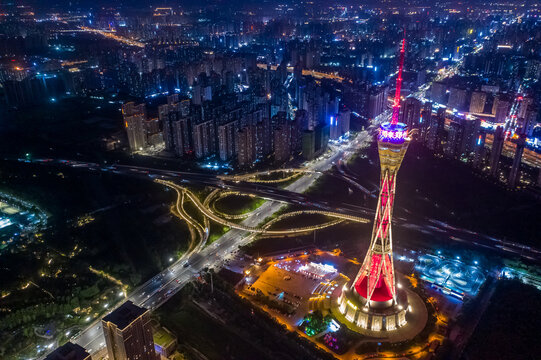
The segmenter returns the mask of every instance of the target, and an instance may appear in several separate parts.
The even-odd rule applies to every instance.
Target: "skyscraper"
[[[466,102],[466,97],[467,93],[465,89],[454,87],[452,87],[450,91],[448,103],[448,107],[454,109],[463,110]]]
[[[383,112],[387,107],[387,99],[388,91],[387,87],[381,86],[371,90],[368,100],[368,108],[367,117],[371,119],[375,118]]]
[[[257,152],[256,149],[256,126],[247,126],[236,132],[237,155],[237,159],[239,167],[247,167],[252,165],[256,159]]]
[[[421,115],[419,119],[420,127],[420,132],[419,137],[420,141],[425,142],[427,139],[429,130],[431,125],[432,117],[432,103],[430,102],[426,102],[423,106],[421,111]]]
[[[152,330],[150,322],[150,314],[148,310],[142,307],[137,306],[130,301],[127,301],[102,319],[102,324],[109,360],[159,360],[159,356],[155,353]]]
[[[402,104],[401,109],[401,121],[406,124],[409,130],[419,127],[419,123],[421,112],[421,102],[417,98],[413,97],[407,97]]]
[[[192,131],[193,145],[196,158],[202,158],[213,154],[216,150],[216,131],[215,124],[212,120],[208,120],[192,126]]]
[[[458,145],[461,141],[463,135],[464,129],[461,125],[458,118],[458,121],[450,120],[449,127],[447,135],[447,140],[444,147],[444,155],[450,158],[452,158],[459,155],[457,149]]]
[[[430,126],[427,132],[427,146],[431,151],[437,152],[441,150],[442,134],[444,134],[445,114],[445,109],[440,108],[435,116],[432,116],[431,119]]]
[[[329,137],[331,140],[335,140],[339,138],[341,135],[341,127],[339,123],[340,120],[338,115],[331,115],[329,121],[329,128],[330,126],[329,133],[330,133]]]
[[[291,126],[286,123],[274,129],[274,161],[279,164],[285,162],[290,159],[291,151]]]
[[[431,86],[430,95],[432,100],[437,103],[441,104],[445,104],[447,103],[446,98],[446,93],[447,87],[444,83],[438,82],[434,82]]]
[[[476,168],[481,168],[482,165],[486,155],[485,143],[486,137],[486,133],[484,132],[480,132],[475,143],[474,154],[473,166]]]
[[[479,91],[474,91],[472,94],[470,102],[469,112],[472,113],[480,114],[484,112],[484,110],[487,98],[487,94],[485,92]]]
[[[509,100],[505,97],[501,96],[498,96],[498,97],[494,99],[493,110],[493,114],[495,114],[495,123],[498,124],[504,124],[506,120],[507,116],[509,112],[510,104]]]
[[[191,133],[190,129],[191,119],[190,117],[182,117],[184,118],[177,119],[171,123],[172,127],[172,136],[174,147],[174,151],[177,156],[181,156],[187,154],[191,152],[191,141],[190,137]]]
[[[508,180],[508,185],[513,188],[517,186],[518,182],[520,179],[520,167],[524,150],[526,143],[526,136],[523,132],[516,141],[516,146],[515,155],[513,159],[513,163],[511,169]]]
[[[128,138],[129,146],[131,151],[136,151],[144,149],[146,146],[146,134],[145,129],[146,109],[144,104],[135,105],[133,102],[128,102],[122,106],[122,113]]]
[[[303,132],[302,139],[302,156],[307,160],[312,160],[315,156],[315,137],[316,135],[314,130],[306,130]]]
[[[261,160],[265,158],[271,151],[272,147],[271,130],[270,125],[270,120],[267,118],[262,118],[262,120],[255,125],[255,129],[256,133],[255,138],[256,154],[256,158]]]
[[[160,105],[158,108],[158,116],[159,120],[162,124],[164,143],[165,141],[165,148],[170,151],[174,150],[174,141],[172,125],[173,121],[177,120],[179,115],[178,108],[178,95],[174,94],[167,97],[167,104]]]
[[[226,161],[232,158],[236,153],[236,134],[238,127],[238,121],[234,120],[222,125],[218,125],[218,142],[219,156],[222,161]]]
[[[493,136],[493,140],[491,152],[490,157],[490,172],[492,176],[496,175],[498,170],[499,164],[500,159],[505,139],[504,134],[504,130],[502,126],[499,126],[495,131]]]
[[[532,137],[534,128],[539,125],[538,116],[538,110],[537,106],[533,104],[529,104],[529,105],[525,113],[523,123],[524,121],[524,133],[525,133],[527,137]]]

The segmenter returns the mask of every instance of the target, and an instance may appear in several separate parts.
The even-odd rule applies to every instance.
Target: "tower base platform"
[[[363,335],[380,339],[384,341],[397,342],[411,339],[423,330],[428,320],[428,313],[425,304],[419,295],[410,290],[404,289],[398,289],[397,303],[384,308],[366,307],[366,299],[362,298],[356,291],[351,289],[346,285],[339,296],[332,301],[331,306],[331,312],[341,323],[350,329]]]

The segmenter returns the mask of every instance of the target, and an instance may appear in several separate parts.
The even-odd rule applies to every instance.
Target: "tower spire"
[[[400,52],[399,67],[398,74],[396,82],[396,90],[393,104],[392,113],[391,124],[396,125],[399,119],[400,104],[400,100],[402,81],[402,73],[404,61],[406,40],[405,35],[405,29],[404,31],[404,36],[402,40],[401,48]]]

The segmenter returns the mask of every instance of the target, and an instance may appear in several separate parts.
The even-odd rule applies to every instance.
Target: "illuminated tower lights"
[[[396,90],[391,121],[381,125],[377,138],[379,156],[381,169],[380,190],[369,250],[353,283],[349,287],[345,285],[338,300],[339,310],[347,320],[362,328],[374,331],[386,330],[391,331],[406,324],[407,294],[400,290],[400,285],[396,284],[392,250],[392,235],[391,226],[396,184],[396,176],[409,144],[410,140],[406,124],[398,122],[400,107],[400,94],[405,48],[405,40],[403,38],[400,53],[400,59]]]
[[[404,61],[405,53],[405,49],[406,39],[404,38],[402,42],[400,53],[399,67],[397,79],[396,84],[396,89],[395,96],[393,104],[392,113],[391,124],[396,125],[398,122],[400,110],[400,101],[402,81],[402,73]]]

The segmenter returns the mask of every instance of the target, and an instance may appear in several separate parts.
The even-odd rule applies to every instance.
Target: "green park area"
[[[231,194],[217,199],[214,203],[215,209],[220,213],[232,215],[238,215],[247,213],[251,212],[255,210],[262,205],[265,201],[264,199],[247,195]]]
[[[231,229],[229,227],[211,222],[208,241],[207,243],[210,244],[217,240],[227,232]]]
[[[300,228],[312,226],[326,223],[337,219],[328,217],[324,215],[320,214],[301,214],[303,213],[292,216],[287,216],[280,219],[273,223],[268,229],[275,230],[282,230],[296,228]]]

